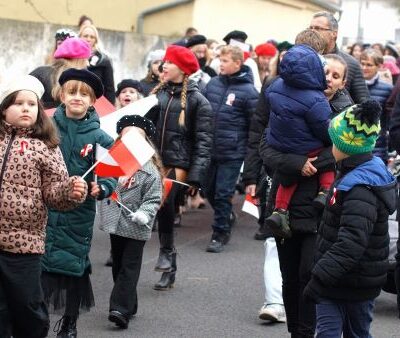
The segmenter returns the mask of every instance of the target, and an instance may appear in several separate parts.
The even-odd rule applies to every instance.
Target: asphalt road
[[[176,229],[176,244],[179,255],[175,287],[169,291],[154,291],[151,286],[157,281],[161,274],[153,270],[158,254],[158,241],[157,234],[153,233],[152,239],[146,243],[142,269],[138,287],[139,308],[136,317],[131,321],[128,330],[121,330],[107,320],[108,312],[108,301],[112,286],[111,268],[103,266],[110,250],[108,236],[96,227],[92,247],[91,258],[93,266],[92,282],[95,294],[96,306],[88,313],[81,315],[78,325],[78,337],[111,338],[118,337],[158,337],[162,338],[171,337],[280,337],[289,337],[285,324],[272,324],[258,320],[258,310],[262,306],[264,297],[263,278],[263,261],[264,257],[263,242],[254,240],[253,235],[257,228],[254,217],[240,213],[241,196],[235,198],[238,218],[230,243],[226,247],[224,252],[217,254],[204,252],[211,235],[210,225],[212,218],[211,207],[201,210],[191,210],[183,215],[182,227]],[[375,316],[372,328],[372,335],[377,338],[400,338],[400,320],[397,316],[396,300],[395,295],[382,293],[376,302]],[[60,316],[52,315],[52,326]],[[49,337],[57,336],[50,330]]]

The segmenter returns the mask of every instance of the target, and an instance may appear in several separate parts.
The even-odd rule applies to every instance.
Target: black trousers
[[[181,189],[180,184],[173,184],[170,192],[168,196],[163,203],[162,207],[159,210],[157,215],[158,223],[158,233],[173,234],[174,228],[174,222],[176,214],[176,200]],[[167,178],[176,179],[175,171],[172,169],[169,174]]]
[[[276,238],[279,259],[282,276],[282,292],[287,319],[288,331],[298,337],[312,337],[315,331],[316,319],[316,313],[315,304],[310,301],[303,296],[304,289],[310,279],[313,266],[316,240],[317,234],[294,234],[292,238],[286,239],[282,242],[280,238]]]
[[[15,338],[37,338],[46,337],[49,329],[49,318],[47,308],[45,304],[40,281],[41,269],[40,263],[41,255],[35,254],[14,254],[0,251],[0,338],[7,338],[12,335]]]
[[[114,286],[110,298],[110,310],[116,310],[120,312],[128,318],[136,314],[138,305],[137,296],[137,285],[141,270],[143,250],[146,241],[141,241],[110,234],[111,244],[111,248],[113,260],[112,273],[113,274]]]

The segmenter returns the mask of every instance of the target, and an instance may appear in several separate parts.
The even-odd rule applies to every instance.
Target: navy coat
[[[283,152],[304,155],[331,144],[328,132],[329,120],[331,112],[329,103],[324,94],[327,85],[324,70],[318,54],[311,48],[305,45],[297,45],[289,50],[285,55],[280,65],[280,75],[268,88],[265,93],[267,103],[270,107],[270,116],[266,136],[267,143],[276,150]]]
[[[243,65],[240,71],[230,76],[220,75],[211,79],[207,85],[204,94],[211,104],[214,116],[214,144],[212,154],[212,159],[225,161],[234,160],[244,160],[246,152],[250,119],[256,108],[259,95],[254,85],[252,72],[248,66]]]

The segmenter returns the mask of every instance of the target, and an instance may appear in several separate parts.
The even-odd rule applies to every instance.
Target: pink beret
[[[58,47],[54,54],[55,59],[63,58],[70,59],[88,59],[91,54],[91,48],[88,43],[84,40],[80,38],[76,37],[71,37],[73,38],[68,38],[61,43]]]

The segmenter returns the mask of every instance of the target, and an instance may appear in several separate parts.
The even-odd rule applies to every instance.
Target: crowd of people
[[[234,30],[223,38],[224,44],[200,34],[193,28],[188,29],[183,39],[148,54],[148,72],[143,79],[124,79],[115,86],[111,60],[103,50],[98,31],[90,18],[82,16],[78,34],[66,28],[56,31],[54,49],[42,65],[29,74],[10,79],[0,96],[0,337],[31,338],[47,337],[49,327],[49,311],[63,314],[56,326],[57,337],[77,338],[79,315],[94,306],[89,256],[96,214],[99,228],[110,235],[111,251],[107,264],[112,266],[113,288],[110,296],[108,320],[124,330],[138,310],[137,288],[145,243],[157,230],[160,244],[159,256],[154,269],[163,274],[153,287],[156,291],[167,291],[175,284],[178,262],[174,239],[185,201],[200,207],[208,200],[214,212],[207,252],[219,255],[229,242],[236,216],[231,203],[240,177],[247,194],[260,200],[259,228],[254,238],[265,240],[265,301],[259,313],[259,319],[285,323],[291,337],[369,337],[375,299],[387,283],[389,242],[388,218],[398,208],[397,180],[387,168],[394,151],[400,153],[400,53],[394,44],[354,44],[347,54],[337,47],[338,22],[330,12],[319,12],[312,17],[308,28],[298,33],[294,42],[268,40],[252,48],[244,31]],[[129,141],[128,147],[135,147],[135,142],[145,142],[155,151],[151,159],[134,172],[113,177],[97,177],[92,170],[100,152]],[[159,101],[144,117],[131,110],[116,123],[116,141],[103,130],[94,104],[102,96],[119,109],[150,95],[155,95]],[[400,317],[400,245],[398,241],[397,264],[394,271]],[[56,109],[51,118],[44,109]]]

